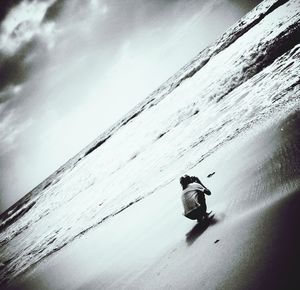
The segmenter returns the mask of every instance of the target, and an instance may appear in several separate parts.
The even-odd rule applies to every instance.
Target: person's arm
[[[204,192],[205,194],[210,195],[211,195],[211,191],[205,187]]]
[[[211,191],[204,186],[198,177],[192,176],[191,179],[192,177],[193,181],[201,185],[204,189],[205,190],[201,191],[208,195],[211,195]]]

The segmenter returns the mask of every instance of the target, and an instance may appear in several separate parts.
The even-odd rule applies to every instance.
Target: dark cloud
[[[33,49],[36,45],[36,40],[33,40],[28,43],[22,47],[12,56],[8,56],[0,52],[0,77],[1,81],[0,86],[0,91],[4,90],[10,86],[18,85],[23,83],[26,79],[30,70],[30,63],[27,63],[25,60],[28,55]]]
[[[230,0],[233,4],[239,6],[243,9],[249,10],[253,8],[259,4],[259,3],[263,1],[261,0],[247,0],[249,1],[241,0]]]
[[[64,7],[66,0],[57,0],[48,8],[43,19],[43,22],[51,21],[57,19],[55,18],[59,17]]]
[[[0,22],[2,22],[11,9],[17,5],[21,2],[23,1],[21,0],[1,0],[0,9]]]
[[[11,98],[11,94],[10,94],[6,92],[7,93],[1,93],[0,96],[0,104],[3,103],[4,103],[10,99]]]

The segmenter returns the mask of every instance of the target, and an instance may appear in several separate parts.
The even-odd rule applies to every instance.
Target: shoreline
[[[242,138],[238,137],[210,156],[193,169],[192,173],[199,176],[201,180],[212,192],[212,196],[207,198],[208,209],[215,213],[216,223],[201,233],[197,228],[195,223],[182,217],[181,212],[179,183],[173,182],[154,194],[135,204],[37,265],[30,271],[22,275],[12,283],[11,289],[40,289],[42,284],[44,289],[200,289],[265,289],[269,287],[273,289],[293,289],[293,285],[299,282],[296,263],[300,256],[297,246],[300,241],[300,231],[297,233],[297,223],[300,213],[300,166],[300,136],[296,129],[300,123],[300,112],[298,111],[278,123],[274,123],[272,127],[254,131]],[[216,172],[211,178],[204,178],[212,169]],[[230,170],[225,169],[230,161]]]

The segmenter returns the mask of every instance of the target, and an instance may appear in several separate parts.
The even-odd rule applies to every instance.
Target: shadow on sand
[[[300,216],[300,118],[300,110],[291,115],[281,124],[280,135],[280,146],[272,158],[267,165],[271,168],[269,176],[269,181],[274,188],[286,188],[286,197],[279,203],[273,207],[270,215],[265,217],[266,225],[262,224],[260,233],[257,234],[258,238],[262,238],[265,234],[263,228],[271,228],[267,220],[272,221],[272,230],[269,236],[269,241],[265,246],[264,258],[257,276],[254,282],[248,289],[300,289],[300,230],[299,226]],[[286,185],[284,187],[279,186]]]
[[[196,240],[196,239],[200,237],[205,230],[211,225],[213,225],[217,223],[219,221],[214,217],[212,217],[205,221],[200,222],[202,223],[197,223],[186,235],[186,242],[188,246],[191,246]]]

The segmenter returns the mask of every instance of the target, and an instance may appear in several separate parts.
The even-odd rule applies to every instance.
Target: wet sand
[[[235,138],[188,173],[197,175],[212,192],[212,196],[207,197],[208,209],[213,211],[215,218],[210,226],[203,230],[193,221],[186,219],[181,215],[180,190],[179,182],[175,181],[148,197],[130,207],[43,261],[13,282],[12,289],[179,289],[299,289],[300,271],[300,232],[298,224],[300,217],[300,112],[291,115],[284,120],[263,128],[250,131],[246,135]],[[206,177],[210,172],[217,172],[209,178]]]

